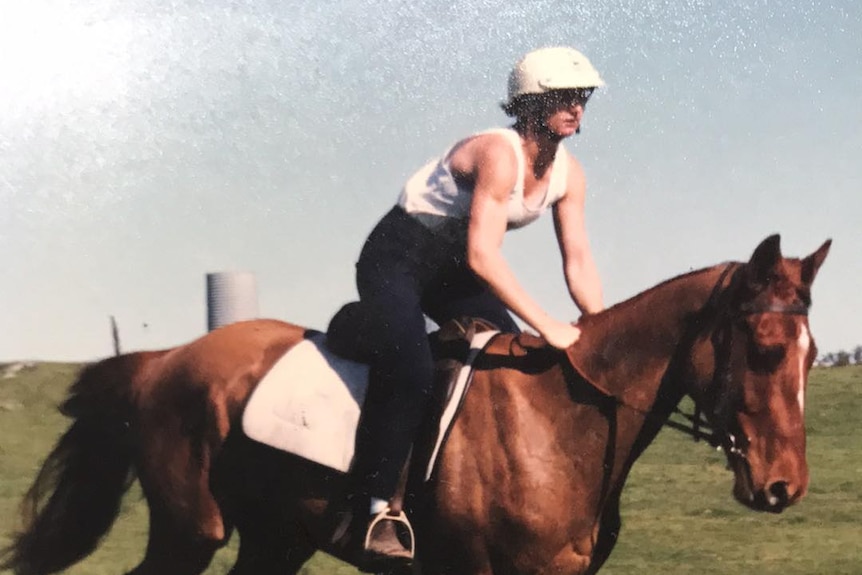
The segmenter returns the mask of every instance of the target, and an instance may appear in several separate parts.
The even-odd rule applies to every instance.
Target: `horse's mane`
[[[666,293],[665,289],[674,284],[700,279],[706,274],[716,273],[719,269],[724,269],[729,265],[740,264],[740,262],[729,261],[711,266],[689,271],[663,281],[649,288],[613,305],[589,317],[597,317],[605,315],[621,313],[632,307],[636,306],[654,298],[658,295],[662,295]]]
[[[669,358],[683,331],[687,318],[704,308],[721,279],[723,272],[741,265],[737,262],[726,262],[712,266],[687,272],[664,281],[638,294],[595,314],[583,317],[578,324],[584,330],[581,342],[569,350],[569,356],[582,373],[592,377],[595,369],[603,370],[613,366],[633,365],[638,359],[655,358]]]

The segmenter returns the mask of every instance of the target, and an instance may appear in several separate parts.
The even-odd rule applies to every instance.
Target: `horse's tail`
[[[60,571],[79,561],[91,553],[114,522],[119,512],[122,497],[134,480],[132,440],[130,424],[133,414],[132,384],[144,364],[156,353],[135,353],[108,358],[84,368],[60,407],[60,411],[74,420],[48,456],[22,503],[24,530],[15,536],[11,544],[0,556],[0,570],[10,569],[18,575],[43,575]]]

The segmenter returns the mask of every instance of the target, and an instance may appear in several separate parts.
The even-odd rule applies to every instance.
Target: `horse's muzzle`
[[[786,480],[778,480],[770,482],[761,488],[755,487],[752,477],[751,469],[747,460],[741,457],[734,457],[729,461],[735,476],[735,481],[733,493],[735,498],[741,503],[752,510],[764,512],[777,513],[783,512],[786,508],[800,500],[804,495],[804,489]]]

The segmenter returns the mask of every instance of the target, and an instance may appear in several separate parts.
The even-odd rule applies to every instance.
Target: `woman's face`
[[[592,89],[573,89],[571,90],[558,90],[547,93],[543,96],[544,110],[542,115],[545,128],[561,138],[566,138],[574,134],[579,130],[585,108],[586,103],[593,91]]]

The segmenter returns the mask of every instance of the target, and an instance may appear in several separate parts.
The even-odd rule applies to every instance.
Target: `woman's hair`
[[[525,120],[531,117],[535,117],[543,114],[546,109],[546,94],[526,94],[519,96],[510,102],[505,102],[500,105],[502,109],[507,116],[521,120]]]

